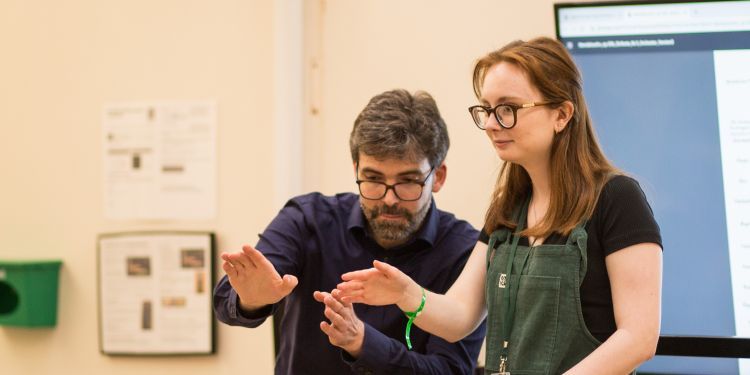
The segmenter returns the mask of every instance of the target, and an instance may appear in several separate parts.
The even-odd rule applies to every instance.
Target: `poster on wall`
[[[108,219],[124,220],[133,219],[185,219],[208,220],[216,217],[216,106],[214,102],[191,102],[115,103],[105,106],[103,114],[103,136],[104,216]]]
[[[124,233],[101,234],[98,239],[98,273],[100,349],[104,354],[122,355],[210,354],[214,352],[214,320],[211,299],[213,280],[214,234],[209,232],[132,232]]]

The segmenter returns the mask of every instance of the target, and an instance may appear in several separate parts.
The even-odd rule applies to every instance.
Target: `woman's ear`
[[[565,101],[558,107],[557,112],[558,114],[557,121],[554,128],[555,129],[555,133],[559,133],[564,130],[567,125],[573,116],[574,112],[574,107],[572,101]]]

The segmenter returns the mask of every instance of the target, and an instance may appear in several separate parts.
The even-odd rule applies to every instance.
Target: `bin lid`
[[[50,260],[4,260],[0,259],[0,268],[5,269],[44,269],[59,268],[62,263],[62,260],[48,259]]]

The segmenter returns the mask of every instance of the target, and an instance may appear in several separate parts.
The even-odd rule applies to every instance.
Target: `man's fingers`
[[[284,295],[290,294],[292,290],[296,287],[298,283],[298,279],[295,276],[291,275],[284,275],[284,276],[281,280],[281,290]]]
[[[328,319],[331,323],[332,327],[337,330],[342,329],[347,326],[347,320],[338,312],[329,306],[328,305],[324,311],[324,314]]]
[[[222,263],[222,268],[228,276],[234,278],[238,277],[238,273],[236,269],[232,266],[230,262],[226,261]]]
[[[335,329],[332,325],[325,321],[320,323],[320,329],[328,336],[330,341],[333,341],[333,338],[331,336],[336,334],[336,330]]]
[[[235,253],[226,253],[226,261],[229,261],[239,272],[245,270],[249,265],[249,259],[245,255],[240,252]]]
[[[334,289],[331,293],[331,295],[339,301],[346,308],[352,308],[352,303],[342,298],[342,294],[338,289]]]
[[[343,329],[349,325],[350,323],[344,317],[337,313],[331,321],[331,324],[334,329],[339,330]]]
[[[242,248],[242,252],[246,255],[253,266],[257,268],[267,270],[277,274],[272,264],[261,252],[249,245],[244,245]]]
[[[319,302],[324,303],[324,300],[328,293],[317,291],[316,290],[313,294],[314,299]]]
[[[232,258],[232,255],[233,254],[224,252],[220,256],[223,261],[226,262],[230,263],[232,266],[236,268],[236,267]]]
[[[330,308],[338,314],[341,315],[345,311],[341,311],[345,309],[345,308],[337,299],[330,295],[329,295],[325,297],[324,302],[326,306]]]
[[[249,245],[244,245],[242,248],[242,252],[238,253],[239,257],[238,261],[243,261],[242,265],[246,267],[246,269],[258,271],[262,274],[268,274],[273,281],[281,283],[282,279],[271,262],[267,260],[261,252]],[[291,291],[296,285],[296,280],[292,287],[287,287],[288,291]]]
[[[339,317],[337,313],[332,309],[330,307],[326,306],[326,307],[324,310],[324,314],[329,321],[331,321],[334,326],[336,322],[335,321],[336,318]]]
[[[252,264],[253,267],[257,268],[259,264],[256,264],[256,261],[260,261],[258,257],[257,259],[257,254],[263,255],[258,250],[253,247],[249,245],[243,245],[242,248],[241,252],[247,256]]]

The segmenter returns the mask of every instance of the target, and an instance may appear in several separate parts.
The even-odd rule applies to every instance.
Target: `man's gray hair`
[[[423,91],[417,91],[413,95],[401,88],[382,93],[372,98],[356,119],[350,137],[350,148],[353,161],[358,163],[360,152],[378,159],[402,159],[416,162],[426,157],[432,167],[438,167],[445,159],[449,146],[449,138],[446,125],[440,114],[436,104],[431,95]]]

